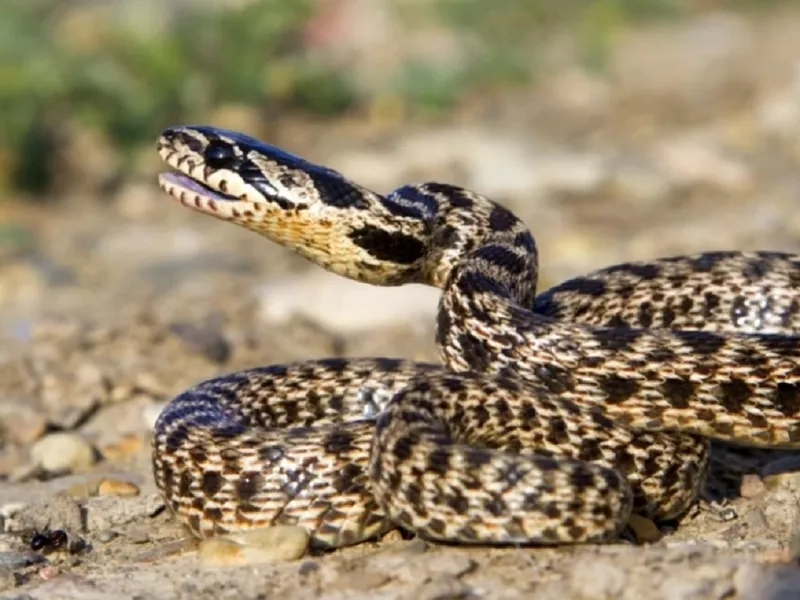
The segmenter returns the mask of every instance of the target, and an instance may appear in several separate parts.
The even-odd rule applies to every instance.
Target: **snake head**
[[[247,221],[257,214],[266,212],[273,207],[285,210],[294,208],[301,209],[309,205],[309,199],[304,196],[304,187],[298,184],[298,174],[310,166],[305,160],[238,132],[206,126],[180,126],[167,129],[158,138],[157,149],[163,161],[175,170],[159,175],[159,184],[164,191],[184,205],[227,221]]]
[[[158,138],[157,149],[162,160],[174,170],[159,175],[159,186],[170,196],[185,206],[253,231],[295,251],[324,268],[349,278],[384,285],[395,285],[410,278],[408,272],[417,272],[424,248],[415,235],[426,226],[417,217],[407,216],[405,226],[412,234],[400,232],[403,207],[387,205],[379,195],[352,182],[336,171],[314,163],[241,133],[209,126],[177,126],[165,130]]]

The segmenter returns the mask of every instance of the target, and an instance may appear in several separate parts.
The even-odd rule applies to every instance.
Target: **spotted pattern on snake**
[[[263,235],[338,275],[376,285],[428,284],[442,289],[435,334],[442,365],[387,358],[337,358],[251,369],[213,378],[181,393],[168,404],[156,423],[153,447],[154,476],[172,512],[198,537],[279,524],[297,524],[308,530],[313,546],[330,548],[361,542],[398,526],[427,539],[470,544],[562,544],[616,540],[633,512],[660,521],[678,517],[696,500],[708,467],[709,439],[764,448],[800,446],[800,349],[797,336],[800,256],[774,252],[719,252],[619,265],[565,282],[537,296],[538,254],[533,234],[510,210],[474,192],[438,182],[404,186],[383,197],[338,173],[237,132],[205,126],[180,126],[162,132],[157,151],[172,171],[159,176],[160,188],[183,205]]]

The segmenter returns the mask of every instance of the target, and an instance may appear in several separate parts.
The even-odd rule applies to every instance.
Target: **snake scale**
[[[681,515],[696,500],[708,467],[710,439],[757,447],[800,448],[800,284],[800,256],[776,252],[715,252],[616,265],[563,283],[536,296],[538,256],[534,238],[524,223],[504,207],[472,191],[440,183],[408,184],[383,197],[335,172],[240,133],[207,126],[179,126],[162,132],[157,151],[172,171],[159,176],[160,188],[183,205],[254,231],[347,278],[378,285],[427,284],[441,289],[435,334],[442,365],[386,358],[334,358],[248,369],[204,381],[172,398],[155,426],[153,450],[154,477],[172,512],[199,538],[284,523],[305,527],[315,547],[330,548],[359,543],[398,525],[427,539],[468,544],[560,544],[610,541],[618,537],[633,512],[661,522]]]

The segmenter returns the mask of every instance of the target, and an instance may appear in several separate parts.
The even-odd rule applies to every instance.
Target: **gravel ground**
[[[203,378],[248,366],[325,356],[384,355],[436,361],[433,334],[436,291],[423,288],[376,289],[332,277],[257,236],[179,208],[159,194],[148,166],[147,176],[125,183],[105,204],[76,196],[57,206],[5,206],[10,219],[31,231],[29,242],[0,245],[0,586],[4,598],[384,598],[388,599],[511,598],[800,598],[799,457],[790,453],[767,453],[755,464],[735,464],[743,474],[717,505],[705,504],[662,532],[637,527],[638,543],[547,549],[484,549],[434,545],[392,533],[379,541],[326,554],[297,556],[303,549],[303,536],[290,529],[253,541],[252,551],[224,544],[196,546],[162,508],[149,471],[149,438],[156,415],[171,395]],[[588,270],[622,261],[714,249],[766,249],[800,251],[800,144],[800,45],[796,33],[800,18],[796,12],[750,22],[726,13],[669,30],[628,36],[612,62],[613,85],[576,69],[560,69],[536,89],[479,110],[455,124],[367,134],[351,123],[324,128],[287,127],[292,149],[381,191],[421,178],[448,181],[476,189],[512,207],[530,226],[540,243],[543,288]],[[31,535],[50,529],[66,530],[69,539],[60,549],[31,549]],[[720,451],[716,465],[730,468],[736,455]],[[710,53],[703,44],[714,36],[726,40]]]

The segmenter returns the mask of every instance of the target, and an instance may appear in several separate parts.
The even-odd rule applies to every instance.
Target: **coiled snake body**
[[[407,186],[381,197],[334,172],[239,133],[204,126],[169,128],[158,139],[158,153],[174,171],[160,176],[160,187],[184,205],[255,231],[348,278],[379,285],[425,283],[442,289],[435,336],[443,366],[394,359],[328,359],[250,369],[211,379],[176,396],[162,412],[155,428],[153,455],[155,479],[172,511],[199,537],[283,523],[305,526],[315,547],[334,547],[356,543],[399,525],[429,539],[482,544],[554,544],[605,541],[618,537],[632,511],[660,521],[681,515],[696,498],[707,469],[709,439],[763,447],[800,447],[800,340],[793,336],[800,322],[800,257],[790,254],[721,252],[618,265],[568,282],[535,296],[538,257],[532,233],[509,210],[475,193],[439,182]]]

